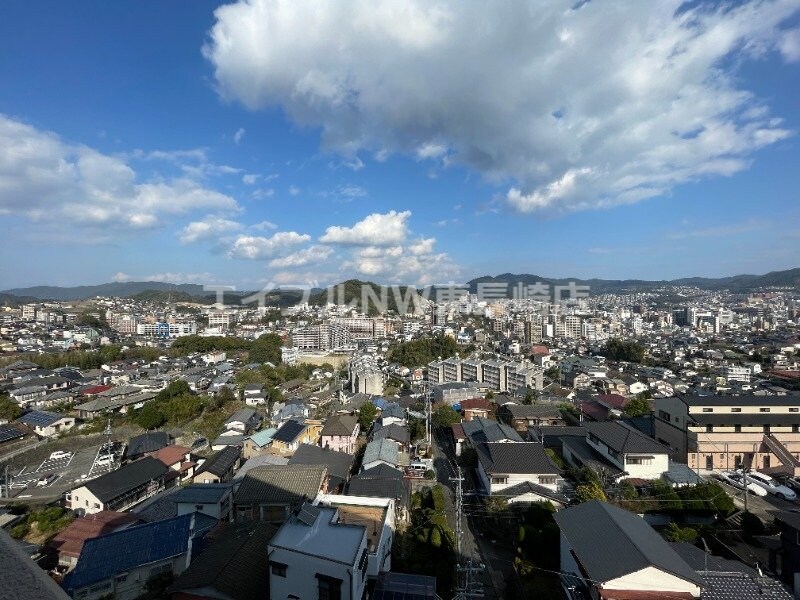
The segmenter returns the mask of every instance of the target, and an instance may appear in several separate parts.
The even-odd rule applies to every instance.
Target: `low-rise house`
[[[479,444],[476,448],[479,462],[477,471],[484,491],[489,495],[495,494],[519,483],[530,482],[548,488],[552,491],[560,491],[565,485],[559,469],[550,459],[541,445],[527,442],[491,442]]]
[[[406,417],[405,412],[399,404],[393,402],[391,403],[387,403],[381,408],[379,417],[377,421],[382,427],[393,423],[404,425],[406,424]]]
[[[270,576],[270,598],[335,598],[351,600],[360,600],[366,593],[368,560],[368,528],[361,525],[338,523],[338,509],[330,507],[321,507],[304,504],[300,510],[282,525],[269,544]]]
[[[65,572],[72,570],[76,565],[84,544],[87,540],[129,527],[141,522],[139,517],[133,514],[111,511],[102,511],[77,518],[47,543],[48,550],[57,556],[58,570]]]
[[[239,465],[241,454],[241,449],[237,446],[228,446],[217,452],[204,462],[196,467],[193,479],[194,483],[220,483],[229,481],[232,479],[236,469]]]
[[[289,514],[307,500],[313,500],[317,495],[328,491],[328,476],[326,467],[315,465],[282,465],[259,467],[252,469],[243,477],[234,497],[235,520],[239,522],[256,520],[271,523],[283,523]]]
[[[550,502],[557,510],[567,506],[570,502],[570,498],[560,491],[555,491],[549,487],[528,481],[522,482],[503,489],[501,495],[506,501],[509,506],[516,505],[527,505],[540,502]]]
[[[308,444],[301,444],[289,460],[289,465],[322,465],[327,468],[329,480],[328,487],[331,492],[341,492],[348,480],[353,460],[353,455]]]
[[[302,443],[315,445],[318,441],[320,432],[322,428],[321,422],[308,420],[302,421],[294,420],[290,420],[283,423],[273,436],[272,441],[272,449],[281,454],[292,454]]]
[[[242,454],[243,458],[247,460],[256,456],[259,456],[267,452],[271,446],[273,437],[277,430],[276,428],[269,428],[257,432],[245,439],[243,443]]]
[[[225,429],[229,431],[235,431],[243,435],[257,428],[261,421],[261,416],[252,407],[238,410],[225,421]]]
[[[488,418],[492,418],[494,410],[494,405],[491,401],[484,398],[471,398],[461,401],[460,405],[463,421],[470,421],[477,417]]]
[[[228,483],[205,483],[189,485],[174,494],[174,499],[176,506],[176,515],[182,515],[197,512],[221,521],[229,521],[232,515],[233,499],[233,486]]]
[[[40,437],[51,437],[73,428],[75,424],[75,418],[64,414],[45,411],[30,411],[15,421],[30,428]]]
[[[396,525],[394,500],[383,497],[367,497],[324,494],[316,500],[315,505],[319,507],[329,507],[336,508],[338,512],[338,523],[361,526],[367,529],[367,578],[375,580],[381,573],[391,571],[391,553]]]
[[[528,427],[535,426],[550,426],[565,425],[564,419],[559,406],[552,404],[541,404],[523,405],[511,403],[501,405],[497,410],[497,418],[515,429],[519,433],[527,433]]]
[[[125,460],[134,460],[163,448],[174,443],[174,440],[168,433],[155,431],[156,432],[150,432],[131,438],[125,451]]]
[[[675,551],[672,547],[639,516],[607,503],[593,500],[555,513],[554,517],[561,531],[560,552],[561,559],[560,572],[569,574],[568,581],[593,598],[699,598],[705,581]]]
[[[160,461],[149,456],[122,466],[118,469],[90,481],[68,493],[67,498],[67,507],[72,510],[82,510],[86,515],[106,510],[124,510],[156,494],[164,489],[165,477],[170,470]]]
[[[173,583],[168,590],[170,600],[264,600],[265,596],[264,589],[269,580],[269,560],[266,548],[278,529],[277,525],[254,522],[231,524],[208,534],[204,541],[209,545]]]
[[[400,450],[397,443],[388,439],[380,439],[368,443],[365,448],[364,454],[362,460],[362,470],[366,470],[381,464],[396,468],[408,466],[410,462],[408,454]]]
[[[407,426],[396,424],[395,423],[373,429],[371,436],[370,435],[372,441],[383,439],[388,439],[397,443],[401,449],[408,449],[410,442],[410,435]]]
[[[523,440],[519,433],[510,426],[491,419],[486,419],[478,417],[470,421],[466,421],[461,424],[469,445],[473,447],[485,442],[522,442]]]
[[[203,535],[215,521],[201,515],[191,514],[137,526],[87,540],[84,544],[80,557],[74,569],[64,579],[62,586],[76,600],[97,600],[108,597],[118,600],[134,600],[146,593],[148,581],[154,577],[167,572],[178,576],[190,564],[193,540]]]
[[[328,448],[332,450],[353,454],[355,452],[357,439],[360,429],[358,418],[352,415],[334,415],[328,418],[321,430],[320,435],[320,443],[323,448]]]
[[[394,500],[398,518],[402,520],[406,517],[410,499],[410,490],[402,471],[384,464],[381,464],[352,476],[347,487],[347,494],[351,496],[358,496],[390,498]]]
[[[669,468],[669,452],[666,447],[632,427],[622,423],[610,421],[608,422],[589,422],[584,424],[586,431],[586,442],[606,460],[610,462],[623,472],[622,478],[659,479]]]
[[[196,463],[192,458],[190,448],[183,446],[171,445],[154,452],[147,454],[165,464],[171,470],[178,472],[178,484],[193,478]]]

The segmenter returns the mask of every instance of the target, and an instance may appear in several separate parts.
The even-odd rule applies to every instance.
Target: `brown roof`
[[[464,432],[463,427],[461,423],[457,423],[452,425],[452,432],[455,440],[465,440],[466,436]]]
[[[176,446],[167,446],[149,454],[167,466],[171,466],[184,461],[184,457],[191,452],[191,449],[187,447],[174,445]]]
[[[76,557],[80,555],[84,542],[89,539],[113,532],[139,522],[138,516],[128,513],[123,513],[112,511],[103,511],[79,518],[74,521],[65,529],[54,537],[48,544],[60,554]]]
[[[472,398],[463,400],[460,404],[462,410],[471,410],[480,409],[488,411],[492,409],[492,402],[484,398]]]

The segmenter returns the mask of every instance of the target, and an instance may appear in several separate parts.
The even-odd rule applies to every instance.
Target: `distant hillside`
[[[41,286],[4,290],[1,294],[11,294],[15,296],[26,296],[41,300],[72,301],[90,299],[98,296],[111,297],[130,297],[146,291],[169,291],[183,293],[193,297],[210,294],[200,285],[190,284],[174,284],[150,281],[148,282],[128,282],[108,283],[90,286],[67,287]]]
[[[789,287],[800,288],[800,269],[770,272],[764,275],[740,275],[722,278],[706,278],[698,277],[669,280],[616,280],[542,277],[537,275],[504,273],[496,276],[482,276],[467,282],[472,293],[477,293],[478,283],[508,283],[508,295],[511,296],[512,288],[520,283],[525,286],[541,282],[549,286],[566,285],[572,282],[579,286],[588,286],[592,295],[608,293],[642,292],[669,285],[676,286],[691,286],[709,290],[729,290],[733,292],[745,292],[772,287]]]
[[[386,309],[399,313],[398,300],[402,304],[407,298],[407,311],[413,311],[415,304],[421,297],[415,289],[407,286],[382,286],[373,282],[353,279],[340,283],[311,295],[309,303],[313,305],[325,305],[330,299],[337,304],[354,304],[363,312],[370,315],[375,315],[383,312],[383,308],[376,304],[374,298],[380,299],[385,296],[387,300]],[[373,297],[367,297],[367,307],[363,306],[363,291],[365,286],[371,289]]]

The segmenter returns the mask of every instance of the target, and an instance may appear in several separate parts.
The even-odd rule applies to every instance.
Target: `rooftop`
[[[366,529],[363,525],[337,523],[337,508],[321,507],[304,504],[298,514],[294,516],[284,523],[271,541],[270,546],[314,556],[347,565],[356,565],[359,551],[366,537]]]

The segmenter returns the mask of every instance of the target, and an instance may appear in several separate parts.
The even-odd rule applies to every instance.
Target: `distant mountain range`
[[[733,292],[745,292],[772,287],[788,287],[800,289],[800,268],[771,272],[764,275],[739,275],[721,278],[712,278],[694,277],[671,280],[617,280],[543,277],[538,275],[505,273],[497,276],[482,276],[467,282],[472,293],[477,293],[478,284],[485,283],[507,284],[509,289],[508,295],[511,296],[511,288],[519,284],[526,286],[540,282],[552,286],[565,286],[572,282],[579,286],[588,286],[592,295],[607,293],[642,292],[666,286],[688,286],[708,290],[729,290]]]
[[[691,277],[672,280],[616,280],[543,277],[531,274],[516,274],[506,273],[495,276],[482,276],[466,282],[472,292],[476,294],[479,283],[507,283],[509,297],[513,287],[519,284],[526,286],[541,282],[549,286],[568,285],[571,281],[580,286],[588,286],[592,295],[607,293],[642,292],[665,286],[690,286],[708,290],[720,290],[727,289],[734,292],[744,292],[771,287],[791,287],[800,289],[800,268],[771,272],[764,275],[742,275],[720,278]],[[108,283],[98,285],[70,287],[40,286],[0,291],[0,303],[17,304],[39,300],[74,301],[90,299],[98,296],[109,297],[135,297],[142,300],[155,300],[192,301],[210,304],[215,301],[215,294],[196,284],[173,284],[161,282],[145,281]],[[266,294],[265,301],[287,306],[299,300],[302,293],[292,290],[277,290]],[[345,283],[347,301],[357,296],[353,289],[358,285],[367,284],[378,290],[380,284],[350,280]],[[235,303],[252,292],[225,292],[226,303]],[[312,290],[311,304],[323,303],[326,295],[323,290]]]

